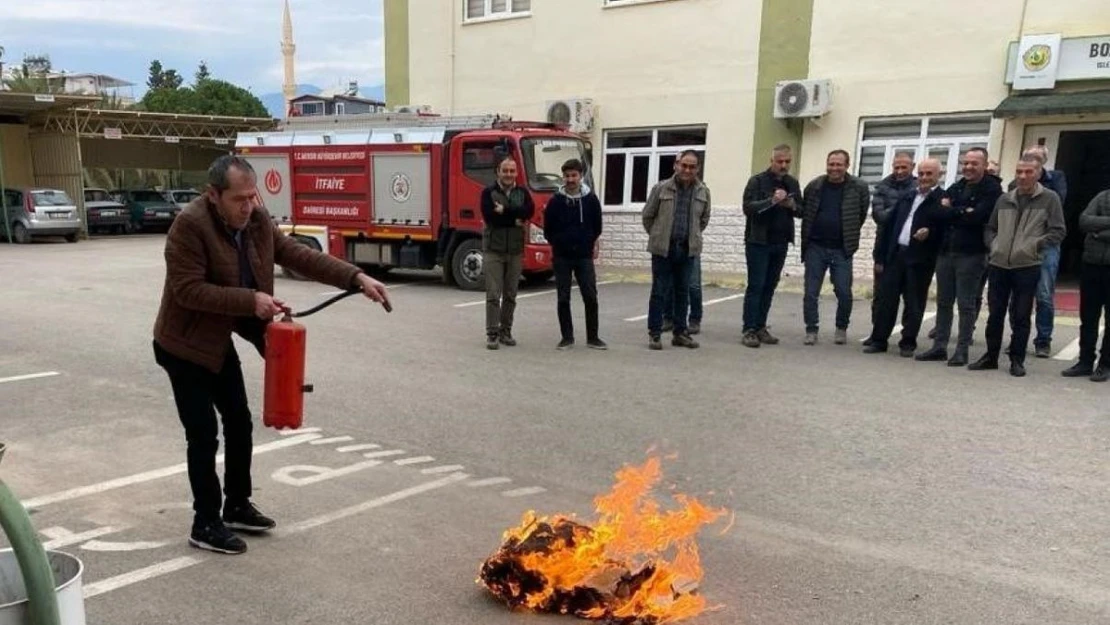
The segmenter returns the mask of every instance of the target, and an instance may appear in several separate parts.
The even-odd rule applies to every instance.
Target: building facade
[[[957,180],[959,155],[971,146],[987,147],[1008,182],[1022,147],[1041,142],[1049,148],[1050,166],[1065,172],[1069,181],[1068,213],[1076,216],[1094,192],[1110,186],[1110,6],[1103,0],[1075,0],[1051,4],[1022,0],[970,3],[945,0],[920,5],[858,0],[385,0],[387,99],[390,105],[427,105],[444,114],[504,112],[518,119],[566,120],[589,136],[594,146],[593,171],[607,219],[601,260],[608,265],[650,266],[638,215],[652,184],[670,175],[676,153],[691,147],[704,155],[703,177],[712,190],[714,212],[702,261],[708,271],[744,271],[742,191],[748,177],[766,166],[772,146],[785,142],[795,147],[795,172],[803,184],[823,172],[827,152],[843,148],[853,155],[850,171],[874,184],[888,173],[895,150],[941,159],[946,185]],[[797,82],[792,88],[823,103],[815,109],[791,114],[778,83]],[[873,224],[867,225],[856,272],[869,277]],[[800,273],[798,253],[792,253],[787,273]]]

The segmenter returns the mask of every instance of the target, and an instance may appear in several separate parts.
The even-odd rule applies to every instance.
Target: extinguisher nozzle
[[[302,390],[305,393],[309,393],[313,392],[314,388],[312,384],[307,384],[303,385]]]

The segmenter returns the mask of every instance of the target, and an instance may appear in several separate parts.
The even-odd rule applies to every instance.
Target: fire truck
[[[440,266],[445,283],[467,290],[483,290],[481,192],[496,180],[496,166],[504,156],[512,156],[518,163],[518,184],[529,191],[536,208],[535,217],[525,225],[524,279],[545,282],[553,273],[550,247],[542,234],[542,209],[562,181],[561,166],[568,159],[577,158],[590,168],[592,148],[586,139],[557,124],[513,120],[503,115],[448,117],[418,113],[378,113],[292,118],[278,131],[239,133],[234,151],[250,161],[256,172],[261,200],[283,231],[300,242],[379,274],[394,268],[430,270]],[[587,172],[585,179],[592,186],[592,176]]]

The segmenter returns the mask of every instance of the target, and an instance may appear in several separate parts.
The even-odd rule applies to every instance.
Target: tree
[[[163,88],[148,91],[142,101],[142,109],[153,112],[162,112],[249,117],[269,117],[269,113],[261,101],[247,90],[222,80],[206,78],[194,87]]]
[[[202,82],[210,78],[210,73],[206,62],[202,60],[199,65],[198,69],[195,75],[195,84],[199,85]]]
[[[183,84],[183,78],[174,69],[164,70],[163,66],[159,60],[153,60],[150,65],[147,85],[151,90],[155,90],[164,88],[175,89],[179,87]]]

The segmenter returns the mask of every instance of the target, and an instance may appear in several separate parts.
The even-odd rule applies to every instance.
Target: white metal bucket
[[[82,582],[83,564],[78,558],[65,553],[54,551],[47,551],[47,556],[54,576],[59,615],[61,625],[86,625]],[[29,625],[27,594],[18,561],[12,549],[2,549],[0,553],[0,625]]]

